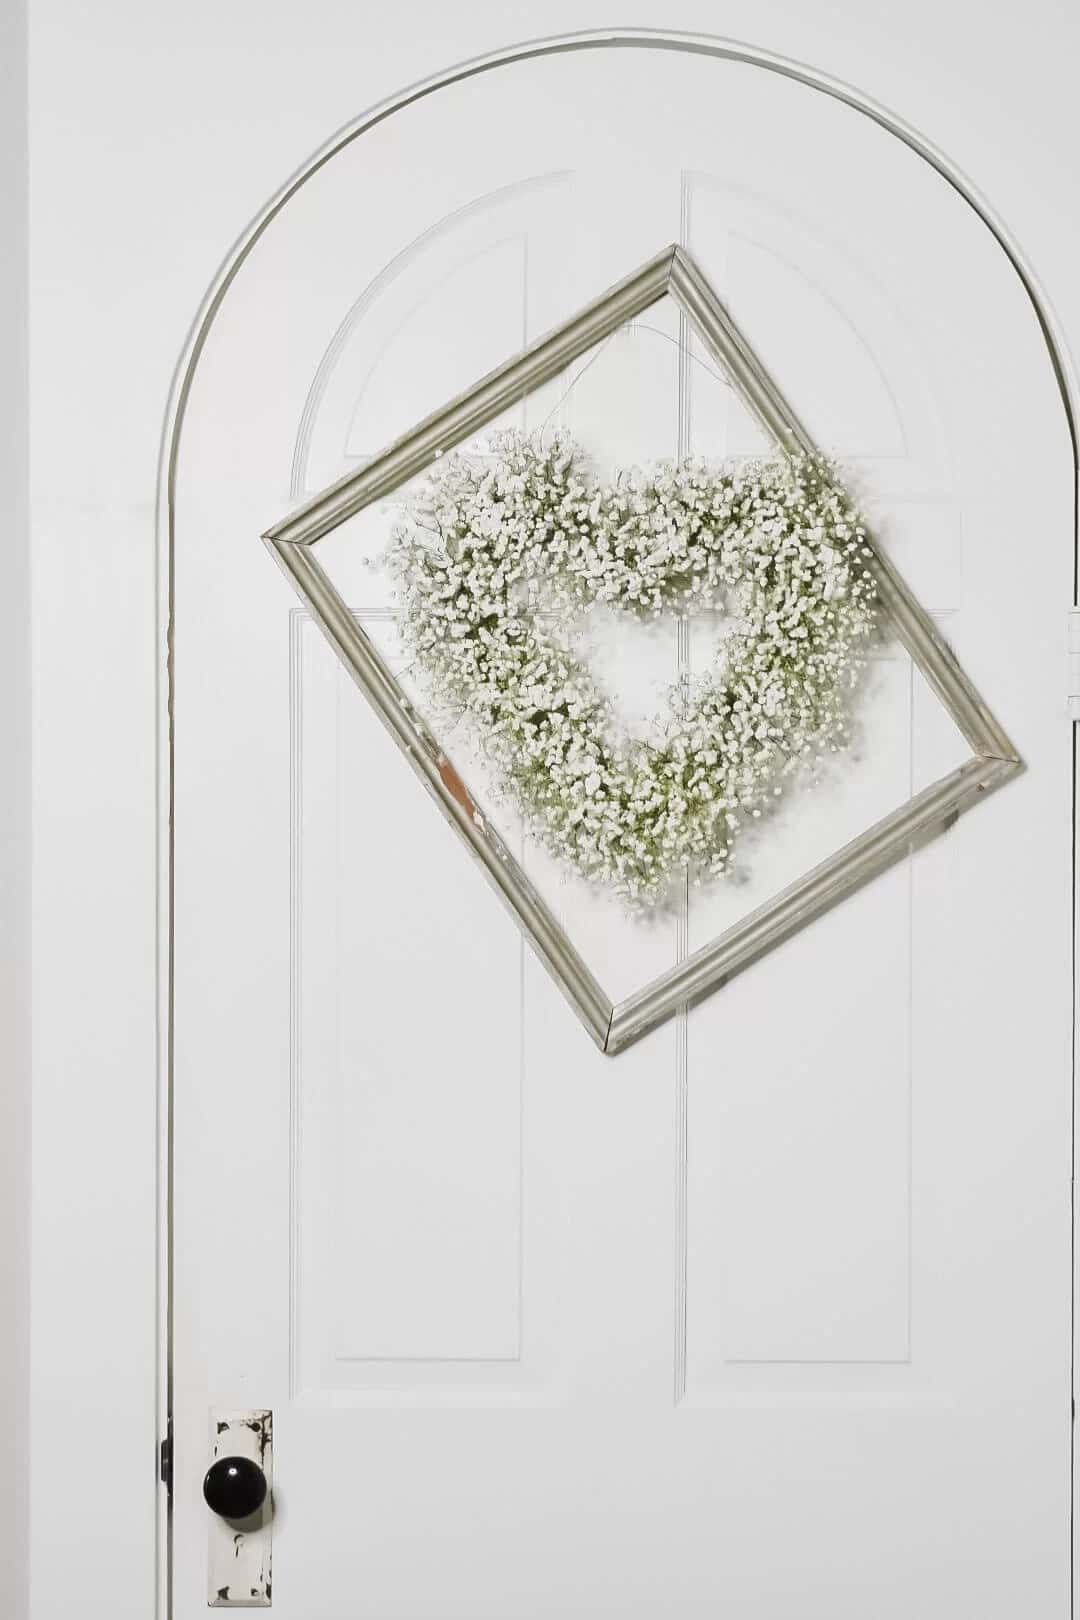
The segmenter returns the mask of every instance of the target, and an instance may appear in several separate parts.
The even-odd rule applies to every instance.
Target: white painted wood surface
[[[0,1320],[5,1325],[0,1341],[0,1612],[12,1620],[27,1620],[29,1587],[27,1475],[30,1461],[29,1392],[31,1025],[30,1015],[31,703],[30,658],[29,374],[28,201],[26,5],[15,0],[0,11],[0,212],[5,240],[0,257],[0,528],[4,581],[0,594]]]
[[[33,1620],[68,1620],[69,1614],[143,1620],[155,1605],[154,1239],[154,794],[153,489],[162,405],[184,333],[203,290],[240,226],[326,133],[399,86],[506,40],[609,22],[609,10],[577,0],[435,6],[421,0],[379,15],[338,0],[310,0],[299,27],[295,7],[236,0],[227,7],[194,0],[179,11],[41,0],[30,8],[32,62],[33,450],[34,838],[33,1453],[31,1541]],[[824,12],[782,0],[672,0],[664,14],[671,27],[715,30],[814,65],[876,97],[934,140],[988,197],[1026,251],[1068,332],[1080,331],[1080,219],[1061,200],[1075,193],[1080,111],[1073,85],[1080,16],[1048,0],[1031,0],[1022,31],[1008,10],[922,0],[868,17],[865,6],[841,0]],[[80,1506],[62,1522],[66,1556],[58,1559],[55,1481],[62,1477]],[[655,8],[629,4],[626,21],[653,24]],[[1046,642],[1050,656],[1060,647],[1057,605]]]
[[[1068,962],[1048,942],[1067,938],[1067,763],[1047,616],[1069,590],[1070,461],[1060,406],[1022,290],[982,229],[946,186],[882,132],[805,90],[745,69],[621,54],[513,69],[415,108],[321,171],[258,247],[218,320],[193,391],[180,469],[176,587],[177,1616],[194,1615],[205,1588],[200,1436],[208,1406],[272,1404],[286,1518],[275,1538],[275,1607],[286,1616],[389,1615],[694,1614],[709,1606],[838,1616],[1051,1613],[1065,1593],[1068,1443]],[[286,590],[254,537],[280,511],[650,254],[682,236],[820,440],[852,466],[886,535],[1018,742],[1030,771],[969,823],[848,903],[692,1014],[613,1062],[594,1053]],[[761,846],[750,880],[646,931],[536,862],[538,875],[610,977],[662,963],[951,764],[956,741],[896,655],[880,660],[859,767]],[[573,428],[615,458],[758,448],[719,388],[663,325],[614,342],[564,404]],[[378,538],[361,520],[324,552],[356,611],[388,634],[386,596],[357,560]],[[653,677],[678,666],[661,633],[648,654]]]

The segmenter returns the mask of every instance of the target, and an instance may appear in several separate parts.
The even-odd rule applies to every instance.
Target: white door
[[[1021,283],[979,219],[929,165],[853,109],[760,68],[673,53],[603,48],[508,65],[417,102],[355,141],[308,181],[271,225],[227,295],[199,365],[180,450],[175,547],[175,1005],[174,1614],[190,1620],[206,1607],[209,1513],[200,1494],[215,1414],[268,1407],[274,1414],[273,1608],[286,1620],[545,1620],[555,1616],[1013,1620],[1066,1612],[1069,1493],[1069,757],[1058,689],[1060,608],[1070,593],[1070,441],[1045,346]],[[844,463],[886,545],[1020,749],[1027,771],[956,826],[724,987],[614,1059],[596,1051],[258,540],[269,524],[674,240],[689,248],[820,444]],[[875,658],[859,744],[827,789],[794,802],[749,850],[745,878],[646,928],[524,851],[573,938],[620,992],[635,988],[959,761],[964,745],[900,648]],[[753,454],[763,441],[672,310],[659,305],[519,419],[557,418],[607,461]],[[324,541],[324,564],[372,635],[395,657],[392,605],[374,557],[394,513],[380,509]],[[701,666],[707,628],[693,623],[611,643],[608,675],[632,717],[677,670]]]

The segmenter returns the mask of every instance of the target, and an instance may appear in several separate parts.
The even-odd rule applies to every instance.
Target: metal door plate
[[[260,1510],[245,1520],[230,1521],[208,1513],[208,1606],[218,1608],[236,1607],[271,1608],[271,1565],[273,1501],[273,1430],[271,1410],[211,1414],[209,1464],[223,1456],[246,1456],[259,1464],[267,1479],[267,1496]]]

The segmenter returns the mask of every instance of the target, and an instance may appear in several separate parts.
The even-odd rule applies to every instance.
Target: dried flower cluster
[[[875,625],[876,601],[862,519],[826,461],[812,458],[718,466],[695,460],[622,473],[610,484],[597,483],[580,448],[565,434],[548,441],[513,431],[493,435],[487,457],[456,453],[438,461],[392,536],[388,559],[395,578],[404,638],[437,694],[471,716],[503,789],[514,798],[534,835],[588,878],[608,883],[640,903],[655,904],[683,871],[695,881],[727,872],[744,818],[759,816],[797,769],[847,743],[846,705]],[[737,621],[714,667],[690,688],[672,687],[669,719],[656,742],[621,736],[610,703],[571,648],[571,626],[597,601],[642,618],[712,610]]]

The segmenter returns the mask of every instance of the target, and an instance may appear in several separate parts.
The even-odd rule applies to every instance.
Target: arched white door
[[[934,170],[877,125],[812,89],[746,64],[612,47],[517,63],[435,94],[378,125],[309,179],[266,232],[228,294],[199,363],[180,446],[175,543],[175,1616],[190,1620],[207,1604],[209,1514],[199,1492],[215,1414],[274,1410],[273,1605],[286,1620],[807,1615],[829,1620],[1060,1613],[1067,1589],[1069,1370],[1068,772],[1055,626],[1070,589],[1072,453],[1043,338],[1018,278],[978,218]],[[258,541],[266,526],[671,242],[688,247],[823,448],[841,459],[891,553],[1018,745],[1028,770],[979,810],[723,989],[613,1061],[595,1052]],[[794,803],[753,846],[746,876],[646,929],[525,854],[588,959],[624,989],[662,969],[962,759],[965,745],[899,647],[876,658],[859,747],[827,791]],[[758,453],[761,436],[671,307],[657,306],[523,419],[552,414],[609,461]],[[395,658],[392,605],[373,559],[394,513],[379,508],[327,538],[324,563],[373,637]],[[646,711],[658,685],[707,656],[702,626],[609,647],[611,677],[630,713]]]

